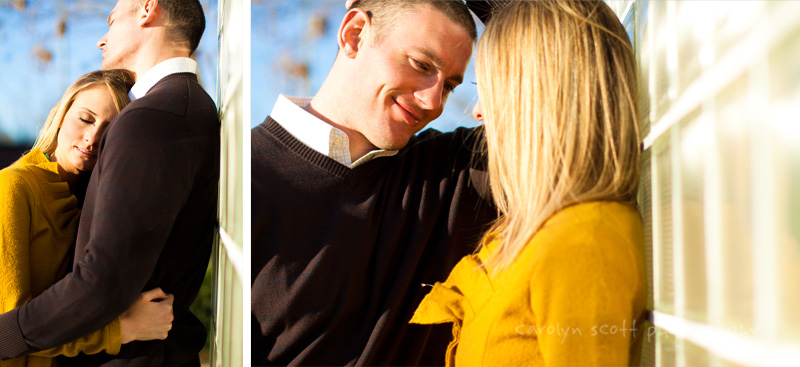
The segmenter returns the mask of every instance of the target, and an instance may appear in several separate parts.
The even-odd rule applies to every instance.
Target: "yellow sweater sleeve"
[[[537,327],[544,331],[550,327],[561,332],[541,332],[537,335],[544,364],[550,366],[627,366],[632,335],[634,306],[643,289],[639,283],[638,263],[630,242],[622,237],[596,228],[568,228],[552,238],[549,244],[541,247],[531,277],[531,305]]]
[[[32,298],[30,273],[36,269],[35,260],[30,258],[31,235],[33,211],[36,204],[35,196],[28,183],[20,174],[9,170],[0,170],[0,236],[0,307],[2,312],[10,311]],[[58,355],[74,356],[81,352],[92,354],[104,351],[109,354],[118,354],[121,346],[121,331],[119,318],[101,329],[70,343],[47,350],[32,354],[44,357],[54,357]],[[54,327],[53,332],[59,330]]]
[[[82,352],[86,354],[94,354],[102,352],[106,352],[107,354],[116,355],[119,351],[121,347],[121,338],[120,317],[106,325],[106,326],[92,333],[67,344],[34,353],[32,355],[47,357],[54,357],[60,355],[71,357],[75,356]]]
[[[0,176],[0,227],[0,311],[5,312],[12,310],[31,298],[30,259],[30,253],[29,249],[31,228],[32,209],[34,204],[33,194],[24,179],[19,175],[7,170],[1,170]]]

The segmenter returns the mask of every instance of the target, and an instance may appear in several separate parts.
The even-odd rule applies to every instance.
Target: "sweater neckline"
[[[58,172],[58,166],[57,162],[50,162],[38,148],[34,148],[17,161],[14,166],[30,172],[35,176],[42,199],[44,204],[52,207],[58,221],[68,221],[79,211],[78,206],[78,200],[76,196],[70,192],[68,183],[62,180]]]
[[[280,143],[303,159],[326,171],[332,175],[345,181],[352,186],[356,186],[361,182],[370,178],[378,174],[389,165],[393,158],[399,155],[370,160],[353,168],[348,167],[325,155],[309,147],[298,140],[287,131],[276,121],[269,115],[264,123],[258,127],[262,127],[267,133],[275,137]]]
[[[38,148],[34,148],[15,163],[15,165],[24,166],[35,166],[46,172],[48,177],[49,181],[56,181],[66,183],[61,180],[59,175],[57,179],[55,177],[51,177],[51,172],[58,176],[58,167],[57,162],[51,162],[44,153],[41,152]]]

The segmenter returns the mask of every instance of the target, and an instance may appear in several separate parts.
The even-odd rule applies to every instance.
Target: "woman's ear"
[[[369,16],[364,10],[358,8],[349,10],[342,22],[338,34],[338,43],[340,51],[348,58],[355,58],[369,29],[371,24]]]
[[[68,104],[64,114],[59,122],[57,126],[57,131],[56,135],[57,137],[58,133],[62,127],[65,119],[67,119],[67,116],[66,112],[68,112],[70,106],[71,106],[71,101],[69,106]]]

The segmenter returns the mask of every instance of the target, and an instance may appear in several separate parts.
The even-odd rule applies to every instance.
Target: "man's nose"
[[[104,49],[106,45],[106,37],[104,34],[103,38],[102,38],[98,41],[96,45],[100,50],[104,50]]]
[[[443,95],[444,81],[438,80],[425,88],[423,88],[418,90],[414,93],[415,97],[420,103],[420,107],[426,110],[437,110],[441,108],[443,103]]]

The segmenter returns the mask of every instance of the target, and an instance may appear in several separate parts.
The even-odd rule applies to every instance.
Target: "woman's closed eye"
[[[79,120],[87,124],[94,124],[95,122],[95,121],[92,117],[84,116],[78,116]]]

